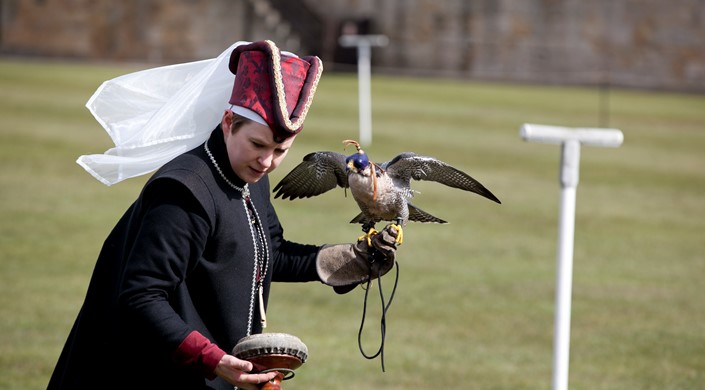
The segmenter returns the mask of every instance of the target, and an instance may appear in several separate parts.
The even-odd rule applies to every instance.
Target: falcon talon
[[[393,223],[388,225],[388,227],[393,227],[398,233],[395,242],[397,246],[400,246],[403,242],[403,230],[400,223],[399,222],[395,224]]]
[[[362,231],[366,233],[359,237],[358,237],[357,241],[360,242],[366,240],[368,244],[369,247],[373,247],[372,246],[371,240],[374,235],[378,234],[378,231],[372,227],[368,228],[370,229],[364,229],[364,227]]]

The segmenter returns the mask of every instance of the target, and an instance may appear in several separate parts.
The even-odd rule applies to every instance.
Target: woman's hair
[[[232,134],[238,131],[241,127],[249,123],[254,122],[250,119],[240,115],[233,112],[233,119],[230,130]],[[276,143],[282,143],[288,138],[284,137],[277,136],[277,134],[273,134],[273,138]]]
[[[246,124],[247,124],[253,121],[236,113],[233,113],[233,118],[230,130],[232,134],[233,133],[234,133]]]

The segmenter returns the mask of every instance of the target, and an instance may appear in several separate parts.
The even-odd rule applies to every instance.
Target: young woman
[[[229,69],[236,75],[229,109],[225,110],[220,123],[202,144],[165,164],[148,180],[139,196],[110,233],[99,256],[84,302],[49,383],[48,389],[118,388],[123,389],[231,389],[235,386],[254,389],[273,378],[276,373],[252,373],[252,364],[228,354],[242,337],[263,331],[271,281],[296,282],[318,281],[336,287],[351,287],[389,270],[394,265],[396,231],[390,227],[372,238],[372,250],[366,240],[351,244],[316,246],[286,241],[271,200],[268,175],[281,163],[301,130],[322,70],[319,59],[281,53],[271,41],[237,46],[231,55]],[[370,251],[380,252],[385,260],[369,264],[367,257]]]

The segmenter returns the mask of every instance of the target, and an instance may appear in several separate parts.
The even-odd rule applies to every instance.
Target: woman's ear
[[[232,126],[233,120],[233,113],[230,109],[226,109],[221,120],[221,127],[224,134],[225,134],[230,131]]]

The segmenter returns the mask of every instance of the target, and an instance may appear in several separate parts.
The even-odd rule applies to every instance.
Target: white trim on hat
[[[247,108],[235,105],[231,105],[231,111],[234,113],[246,118],[263,125],[269,127],[265,120],[258,114],[252,110]]]

